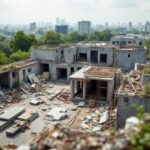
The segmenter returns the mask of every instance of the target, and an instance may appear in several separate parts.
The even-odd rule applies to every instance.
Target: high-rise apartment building
[[[30,31],[35,31],[36,29],[36,24],[37,23],[33,22],[31,23],[30,24]]]
[[[65,34],[64,35],[68,34],[68,25],[56,25],[55,27],[55,31],[61,34]]]
[[[90,34],[91,32],[91,22],[89,21],[79,21],[78,24],[78,33],[81,34]]]

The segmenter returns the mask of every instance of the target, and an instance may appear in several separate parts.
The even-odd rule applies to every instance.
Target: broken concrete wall
[[[142,85],[145,85],[150,82],[150,74],[143,74],[142,81]]]
[[[102,54],[106,54],[107,56],[107,61],[106,65],[108,66],[112,66],[113,64],[113,49],[110,47],[101,47],[99,48],[98,49],[98,63],[101,64],[100,55]]]
[[[135,63],[146,63],[147,53],[147,49],[145,48],[140,48],[136,49],[134,56],[135,54]]]
[[[83,53],[87,55],[87,62],[91,62],[91,51],[97,51],[98,53],[97,57],[98,63],[99,65],[101,60],[100,59],[100,55],[102,54],[106,54],[107,56],[107,61],[106,65],[111,66],[113,65],[113,49],[110,47],[99,47],[91,48],[90,46],[88,47],[79,47],[78,50],[78,55],[77,56],[79,61],[79,57],[80,53]]]
[[[134,105],[138,106],[142,106],[143,104],[145,112],[150,112],[150,100],[149,98],[145,98],[141,96],[140,98],[140,96],[124,95],[118,95],[117,102],[118,103],[117,106],[117,125],[119,128],[123,128],[125,124],[125,120],[129,117],[133,116],[137,116],[135,115],[137,114],[136,107],[134,107]]]
[[[77,57],[79,61],[79,57],[80,53],[88,54],[87,55],[87,62],[90,62],[91,60],[90,52],[91,48],[89,47],[79,47],[78,50]]]
[[[71,64],[75,62],[76,60],[76,55],[77,51],[76,53],[77,49],[78,48],[74,47],[72,48],[66,48],[64,52],[65,52],[65,55],[66,63]]]
[[[34,73],[37,77],[37,75],[41,74],[41,69],[39,63],[36,63],[22,68],[20,69],[19,70],[19,83],[22,83],[23,81],[26,82],[29,80],[27,78],[28,74]]]
[[[33,59],[47,60],[56,61],[57,62],[58,61],[57,58],[58,60],[57,53],[56,51],[58,50],[44,50],[36,49],[32,49],[31,52],[31,59],[35,60]]]
[[[137,46],[144,46],[144,39],[136,37],[132,37],[124,36],[126,37],[121,36],[123,37],[119,37],[115,36],[117,37],[112,37],[111,40],[112,45],[124,45],[135,44]]]
[[[123,71],[127,71],[134,70],[135,63],[145,63],[146,61],[146,54],[147,50],[143,48],[139,49],[131,49],[133,50],[127,49],[119,49],[114,51],[115,55],[114,60],[115,58],[114,62],[116,63],[115,66],[121,68],[122,68]]]

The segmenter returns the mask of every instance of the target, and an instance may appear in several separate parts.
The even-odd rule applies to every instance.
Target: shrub
[[[144,74],[150,74],[150,69],[146,68],[144,70]]]
[[[11,61],[19,61],[23,60],[28,59],[30,55],[29,52],[23,52],[20,50],[14,53],[10,56]]]

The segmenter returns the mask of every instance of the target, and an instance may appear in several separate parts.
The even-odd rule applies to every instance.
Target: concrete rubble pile
[[[25,148],[28,150],[48,150],[46,149],[53,150],[129,150],[134,147],[131,143],[131,141],[133,134],[140,132],[139,128],[142,123],[143,125],[143,122],[142,122],[135,117],[132,117],[127,119],[125,129],[123,129],[119,131],[114,131],[106,130],[102,132],[93,131],[89,132],[82,130],[77,130],[64,127],[59,124],[53,125],[55,126],[51,129],[46,129],[29,143],[29,145],[23,145],[18,148],[13,145],[8,145],[1,150],[16,150],[14,149],[20,150],[21,148]]]
[[[0,109],[2,109],[2,108],[10,103],[13,103],[21,101],[20,100],[20,94],[15,90],[12,91],[8,90],[2,90],[4,91],[0,91]]]
[[[67,109],[65,108],[56,107],[52,109],[47,113],[47,114],[50,120],[53,121],[58,121],[66,118],[67,116],[68,118]]]
[[[122,92],[131,92],[129,93],[133,92],[131,93],[137,93],[137,94],[141,92],[142,90],[141,80],[142,76],[142,72],[140,71],[133,71],[131,72],[125,76],[123,85],[122,90]]]
[[[114,128],[116,127],[115,123],[116,125],[116,113],[117,113],[116,109],[111,110],[108,108],[105,109],[105,108],[100,107],[100,109],[94,110],[95,109],[90,110],[90,114],[83,118],[80,119],[83,120],[80,126],[78,127],[81,129],[83,129],[87,131],[101,131],[105,130],[109,128]]]
[[[69,103],[70,101],[70,92],[68,91],[64,91],[58,96],[57,97],[58,99],[66,103]]]

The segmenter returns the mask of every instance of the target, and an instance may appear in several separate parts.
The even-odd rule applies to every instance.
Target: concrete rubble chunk
[[[85,106],[85,102],[79,102],[78,107],[84,107]]]
[[[108,117],[108,111],[106,111],[101,114],[99,115],[101,115],[100,120],[100,124],[105,123],[107,121]]]
[[[99,126],[95,127],[91,130],[94,132],[99,131],[101,131],[101,127]]]
[[[125,128],[128,129],[129,128],[133,128],[139,125],[140,125],[141,122],[140,121],[137,117],[131,117],[127,119],[126,122]]]
[[[65,108],[56,107],[54,108],[47,113],[47,114],[50,119],[50,120],[54,121],[58,121],[64,119],[68,116],[67,109]]]
[[[23,96],[22,94],[20,98],[22,99],[26,99],[30,96],[26,94],[23,94]]]
[[[30,150],[30,147],[26,145],[22,145],[20,146],[15,150]]]
[[[30,104],[33,105],[39,105],[41,103],[36,99],[34,99],[30,101]]]
[[[71,111],[76,111],[78,108],[75,106],[74,105],[71,109]]]
[[[2,96],[3,98],[4,94],[1,90],[0,92],[0,96]]]

